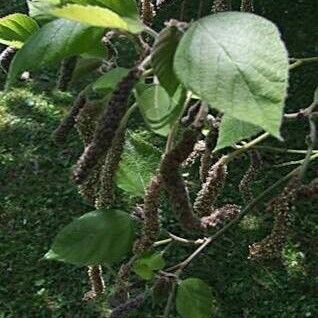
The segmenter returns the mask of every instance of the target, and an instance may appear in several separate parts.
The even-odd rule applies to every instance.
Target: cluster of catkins
[[[280,257],[283,249],[287,240],[288,234],[290,229],[291,221],[291,211],[293,207],[298,196],[299,189],[301,188],[301,178],[296,174],[290,181],[281,193],[269,204],[268,209],[274,216],[274,224],[271,233],[264,239],[261,242],[252,244],[249,248],[250,254],[249,258],[255,260],[266,258],[273,258]]]

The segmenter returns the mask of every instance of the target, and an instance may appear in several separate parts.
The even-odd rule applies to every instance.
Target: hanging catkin
[[[153,20],[156,14],[154,5],[153,5],[151,0],[141,0],[141,15],[143,23],[149,26],[151,26],[153,22]]]
[[[111,98],[105,111],[99,121],[93,138],[89,145],[85,148],[84,152],[78,161],[77,165],[74,172],[74,181],[78,184],[82,184],[87,178],[94,167],[98,164],[99,160],[107,154],[120,123],[128,108],[128,101],[131,93],[142,72],[138,67],[135,67],[118,85]]]
[[[142,235],[140,239],[136,241],[134,248],[134,253],[138,255],[150,249],[157,238],[159,234],[160,228],[159,212],[160,200],[160,195],[162,183],[160,176],[156,175],[152,179],[146,191],[144,202],[143,213],[143,226]]]
[[[250,12],[250,13],[254,12],[254,7],[253,0],[242,0],[241,3],[240,11],[241,10],[243,12]]]
[[[264,239],[260,243],[255,243],[248,248],[250,253],[249,258],[254,260],[258,259],[267,258],[271,258],[280,257],[286,242],[290,227],[291,210],[294,205],[296,199],[298,194],[299,189],[301,186],[301,180],[299,176],[295,176],[287,185],[279,196],[278,196],[270,203],[268,208],[272,211],[275,219],[273,228],[270,234]]]
[[[71,58],[64,59],[61,64],[59,72],[59,75],[57,83],[57,89],[58,89],[63,92],[68,90],[69,85],[72,79],[73,74],[77,63],[77,57],[69,57]]]
[[[212,209],[215,202],[219,195],[222,191],[226,180],[227,174],[227,165],[223,162],[222,157],[217,163],[213,165],[209,172],[205,182],[202,186],[202,188],[199,192],[196,199],[194,204],[194,208],[195,214],[201,217],[210,215]]]
[[[214,2],[212,8],[212,13],[218,13],[227,11],[231,11],[232,7],[231,0],[214,0]]]
[[[253,200],[252,184],[255,180],[260,169],[262,165],[262,159],[260,153],[257,151],[251,151],[250,153],[249,151],[250,161],[250,165],[239,185],[239,189],[245,203],[246,204],[247,204]]]
[[[299,193],[299,197],[302,199],[306,198],[312,199],[310,198],[317,199],[318,197],[318,178],[316,178],[307,185],[304,185],[300,188]]]
[[[106,208],[110,206],[114,201],[114,181],[121,159],[122,154],[124,149],[126,130],[126,125],[119,128],[113,140],[112,145],[107,154],[100,173],[100,185],[95,205],[98,208]]]
[[[89,280],[91,286],[91,290],[84,295],[84,300],[87,301],[92,300],[101,295],[104,294],[105,290],[105,285],[104,280],[102,276],[102,267],[98,265],[99,266],[89,266],[88,270],[88,274]]]
[[[75,100],[70,111],[67,116],[63,119],[58,128],[54,131],[52,135],[53,139],[56,143],[61,144],[65,143],[70,132],[74,126],[76,122],[76,118],[79,114],[81,110],[85,105],[87,101],[84,90],[78,94],[78,95]]]

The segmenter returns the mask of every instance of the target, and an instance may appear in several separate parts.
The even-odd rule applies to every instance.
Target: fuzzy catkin
[[[134,246],[134,253],[138,255],[150,249],[157,238],[159,234],[160,230],[159,210],[160,204],[160,196],[162,185],[161,177],[156,175],[152,179],[146,191],[144,202],[143,213],[144,220],[143,221],[143,230],[141,238],[137,240]]]
[[[226,179],[227,175],[227,165],[223,162],[221,158],[217,163],[213,165],[209,172],[205,182],[202,187],[198,194],[194,204],[194,208],[195,214],[199,216],[199,217],[208,216],[215,202],[219,195],[222,191],[225,184]]]
[[[156,14],[154,5],[152,4],[151,0],[141,0],[141,14],[142,20],[146,25],[151,26],[153,22],[153,20]]]
[[[182,165],[184,168],[187,167],[188,167],[194,164],[197,158],[201,157],[205,151],[206,146],[205,141],[201,140],[199,140],[195,145],[193,150],[192,152]]]
[[[212,156],[212,152],[216,146],[218,138],[219,132],[219,130],[218,125],[213,125],[210,129],[205,139],[205,146],[206,144],[205,150],[201,158],[200,173],[200,177],[202,182],[205,182],[212,164],[213,157]]]
[[[295,176],[287,185],[279,196],[278,196],[270,203],[268,208],[272,211],[275,219],[273,228],[270,234],[264,239],[261,242],[252,244],[249,248],[249,258],[253,260],[280,257],[283,249],[285,245],[290,228],[291,218],[290,212],[297,198],[299,189],[301,185],[301,180],[299,176]]]
[[[57,89],[63,92],[68,90],[70,82],[71,82],[72,78],[77,62],[77,57],[75,56],[76,57],[71,57],[63,60],[60,67],[58,80],[57,83]]]
[[[130,287],[130,281],[129,283],[131,273],[132,271],[132,264],[133,263],[130,262],[123,264],[120,268],[117,276],[115,288],[115,294],[111,302],[115,304],[114,306],[116,307],[118,303],[125,303],[128,299],[128,294]]]
[[[308,184],[301,187],[300,186],[299,194],[299,198],[303,199],[306,198],[314,198],[314,199],[318,198],[318,178],[316,178]]]
[[[246,204],[247,204],[253,200],[253,193],[251,187],[257,176],[262,165],[262,159],[260,153],[257,151],[252,151],[249,153],[250,157],[250,165],[239,185],[239,190],[242,196],[245,203]]]
[[[77,97],[75,100],[69,113],[62,121],[57,129],[53,132],[52,136],[54,140],[57,144],[61,144],[65,143],[70,132],[74,126],[76,122],[76,118],[80,112],[81,110],[85,105],[87,101],[86,97],[83,91]]]
[[[243,12],[252,12],[250,13],[254,12],[254,5],[253,0],[242,0],[241,3],[240,11],[241,10]]]
[[[89,266],[88,271],[89,281],[91,286],[91,290],[84,295],[84,300],[89,301],[87,300],[92,300],[101,295],[104,294],[105,290],[105,285],[104,280],[102,276],[102,267],[100,266]]]
[[[145,300],[145,296],[146,295],[142,294],[137,296],[136,297],[129,300],[125,303],[120,305],[114,309],[109,317],[110,318],[124,318],[128,316],[132,311],[139,308],[144,304]]]
[[[87,178],[92,170],[97,164],[101,157],[103,157],[107,154],[120,123],[128,108],[128,102],[131,92],[142,72],[138,67],[135,67],[118,85],[111,98],[105,111],[101,117],[98,123],[93,139],[89,145],[85,148],[84,152],[80,158],[74,171],[74,181],[78,184],[83,183]]]
[[[192,207],[189,196],[188,190],[180,171],[181,164],[186,160],[193,150],[194,146],[196,143],[200,130],[190,127],[185,130],[179,143],[163,157],[160,167],[160,171],[165,189],[168,195],[172,208],[173,213],[180,222],[182,226],[185,230],[191,230],[200,228],[200,220],[194,216]]]
[[[214,229],[218,230],[222,228],[226,223],[234,219],[240,215],[241,209],[239,206],[232,204],[227,204],[222,207],[218,208],[212,212],[212,214],[208,216],[201,219],[201,221],[203,228],[208,229]]]
[[[214,2],[212,8],[212,13],[218,13],[222,12],[231,11],[232,7],[231,0],[214,0]]]
[[[107,154],[106,159],[104,163],[100,172],[100,186],[97,198],[95,204],[97,208],[106,208],[110,206],[114,201],[114,181],[121,159],[124,148],[125,142],[126,124],[124,127],[120,127],[117,132],[113,140],[111,148]]]
[[[16,54],[18,50],[16,48],[10,47],[8,47],[2,51],[0,55],[0,64],[4,71],[7,72],[8,72],[12,61]]]

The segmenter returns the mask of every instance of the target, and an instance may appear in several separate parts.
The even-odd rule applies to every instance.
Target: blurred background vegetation
[[[82,149],[75,135],[66,149],[59,149],[52,142],[50,136],[65,112],[72,98],[72,94],[58,94],[52,90],[54,71],[41,73],[39,83],[22,84],[7,94],[0,93],[0,286],[0,318],[33,317],[104,317],[107,310],[104,305],[81,302],[83,295],[88,288],[85,270],[68,265],[43,261],[42,258],[57,232],[74,218],[92,209],[83,202],[69,178],[70,170]],[[272,218],[261,211],[245,218],[241,224],[212,246],[189,267],[186,274],[204,279],[214,288],[216,311],[215,318],[265,317],[289,318],[318,317],[318,268],[317,264],[318,250],[318,202],[300,202],[295,209],[294,232],[280,262],[252,263],[247,259],[248,245],[263,238],[271,228]],[[316,0],[255,0],[256,13],[269,19],[279,26],[291,57],[309,57],[318,55],[318,8]],[[292,72],[286,109],[290,111],[305,107],[311,103],[314,90],[318,83],[317,65],[307,65]],[[255,191],[261,191],[291,168],[268,168],[274,164],[296,159],[294,157],[269,154],[264,157],[264,168],[255,185]],[[231,181],[227,186],[223,201],[240,202],[237,186],[249,161],[244,158],[230,167]],[[307,128],[303,123],[289,125],[283,133],[287,145],[301,149],[305,147],[303,137]],[[181,0],[176,0],[159,12],[155,25],[159,30],[164,21],[172,17],[177,18]],[[26,6],[23,0],[9,0],[0,5],[0,17],[12,12],[25,12]],[[171,262],[180,260],[189,250],[185,247],[170,250]],[[189,1],[186,11],[187,20],[196,17],[198,1]],[[144,312],[134,317],[159,317],[149,301]],[[105,277],[110,290],[112,281],[106,270]],[[204,11],[207,15],[212,1],[206,1]],[[313,165],[310,172],[312,176],[316,173],[318,166]],[[278,142],[271,140],[268,144],[282,146]],[[234,9],[238,9],[240,1],[234,1]],[[3,84],[4,78],[3,72],[0,77]]]

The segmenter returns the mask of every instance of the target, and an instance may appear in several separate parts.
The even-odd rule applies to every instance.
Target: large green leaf
[[[184,99],[184,92],[181,86],[171,98],[166,91],[162,86],[158,85],[150,85],[152,86],[147,86],[143,89],[136,90],[136,97],[139,108],[143,116],[145,121],[152,130],[156,133],[163,136],[167,136],[172,126],[182,110]]]
[[[178,286],[176,300],[176,306],[178,312],[182,318],[208,318],[212,317],[213,307],[212,297],[213,297],[210,287],[204,282],[200,279],[190,278],[185,280]]]
[[[27,3],[29,11],[29,15],[40,23],[45,23],[54,19],[56,17],[53,17],[50,13],[49,15],[49,10],[60,4],[60,0],[27,0]]]
[[[101,29],[62,19],[57,19],[43,26],[39,31],[32,35],[22,48],[16,55],[11,65],[6,86],[9,87],[23,71],[40,68],[41,66],[56,62],[68,57],[78,55],[86,52],[90,52],[92,47],[101,41],[104,31]]]
[[[124,212],[116,210],[101,210],[88,213],[77,219],[65,227],[56,237],[50,250],[45,256],[46,259],[55,260],[78,265],[88,265],[111,264],[120,260],[131,252],[134,238],[134,229],[132,220],[128,214]]]
[[[16,14],[12,14],[4,17],[0,19],[0,43],[6,45],[11,46],[17,48],[21,48],[26,40],[34,33],[39,29],[38,25],[35,20],[23,14],[17,13]]]
[[[119,169],[117,173],[116,180],[117,186],[131,195],[137,197],[143,197],[146,188],[150,180],[154,174],[159,164],[161,156],[161,152],[136,134],[131,134],[129,139],[127,140]]]
[[[135,261],[133,267],[134,272],[143,279],[146,280],[150,280],[154,278],[156,270],[157,271],[163,269],[165,265],[165,261],[163,257],[162,253],[153,253],[155,254],[150,254],[142,256]]]
[[[235,12],[217,14],[203,18],[193,24],[182,39],[176,53],[174,66],[178,77],[187,88],[204,100],[210,103],[211,107],[216,108],[238,119],[257,125],[279,138],[284,102],[286,96],[288,77],[288,58],[286,50],[276,26],[266,19],[252,14]]]
[[[108,93],[114,90],[117,86],[120,81],[128,74],[130,70],[125,68],[118,67],[111,70],[97,79],[96,81],[93,85],[93,89],[98,92]]]
[[[174,56],[177,49],[177,47],[182,36],[182,32],[176,27],[167,27],[160,33],[158,39],[155,44],[152,56],[152,63],[154,71],[159,80],[160,83],[170,95],[173,95],[178,88],[179,82],[174,72],[173,67]]]
[[[129,17],[122,17],[117,13],[105,7],[105,8],[97,6],[72,4],[68,4],[60,8],[55,8],[50,11],[53,15],[63,18],[82,23],[87,24],[98,27],[107,28],[114,28],[126,31],[133,33],[140,33],[143,29],[142,25],[139,20],[133,19]]]
[[[261,128],[249,123],[241,121],[228,115],[224,115],[222,119],[221,125],[220,126],[219,135],[216,148],[215,150],[219,150],[226,147],[231,146],[238,142],[243,140],[254,136],[262,131]]]

